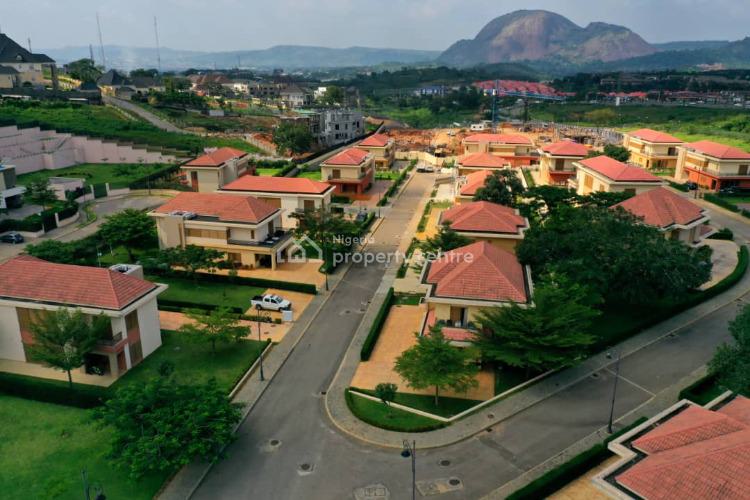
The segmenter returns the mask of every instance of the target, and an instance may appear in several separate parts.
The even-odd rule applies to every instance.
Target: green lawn
[[[17,398],[0,394],[0,476],[0,490],[5,500],[43,499],[78,500],[82,498],[81,470],[87,469],[90,484],[101,484],[107,497],[112,499],[147,500],[152,498],[169,475],[165,473],[150,474],[136,481],[128,479],[127,473],[112,466],[105,457],[110,449],[110,431],[105,428],[98,428],[92,420],[92,411]]]
[[[302,172],[298,173],[297,177],[304,178],[312,179],[318,181],[322,180],[321,179],[321,172],[319,171],[304,171],[306,172]]]
[[[217,283],[164,276],[146,276],[148,280],[169,285],[168,290],[160,295],[160,299],[220,306],[235,307],[245,310],[250,307],[250,299],[254,296],[264,293],[266,289],[241,284]]]
[[[412,294],[398,293],[394,294],[393,305],[410,305],[414,306],[419,305],[420,301],[424,296],[420,294]]]
[[[448,418],[467,410],[482,402],[482,401],[458,398],[446,397],[440,397],[436,407],[433,395],[419,395],[399,392],[396,395],[394,402],[419,410],[443,417]],[[375,392],[371,390],[360,389],[356,389],[356,391],[375,396]]]
[[[26,185],[31,182],[54,177],[63,177],[84,178],[87,185],[107,183],[127,184],[168,167],[163,164],[81,164],[65,168],[53,170],[43,170],[18,176],[17,181],[18,185]]]
[[[436,420],[432,419],[389,407],[381,403],[362,398],[351,394],[347,391],[346,398],[348,407],[354,415],[363,421],[371,425],[385,429],[403,432],[424,432],[446,426],[445,424]]]
[[[259,176],[274,176],[279,173],[282,169],[280,168],[257,168],[255,173]]]
[[[216,353],[212,353],[211,344],[200,336],[163,330],[162,335],[162,346],[111,386],[113,390],[128,384],[141,384],[159,375],[158,370],[164,361],[172,362],[175,368],[174,375],[180,383],[203,383],[214,377],[220,388],[229,393],[258,356],[267,343],[253,340],[243,340],[236,342],[217,344]]]

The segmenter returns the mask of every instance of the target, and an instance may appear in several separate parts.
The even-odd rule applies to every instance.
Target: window
[[[560,171],[564,170],[565,162],[565,160],[563,159],[556,159],[554,168],[556,171]]]
[[[143,358],[143,354],[142,347],[140,339],[129,346],[130,352],[131,366],[135,366],[141,362]]]
[[[748,173],[748,165],[740,165],[738,171],[738,175],[747,175]]]
[[[224,240],[227,238],[227,234],[226,230],[215,230],[192,228],[186,228],[186,234],[188,237],[192,237],[214,239],[220,239]]]
[[[314,210],[315,206],[315,204],[314,200],[303,200],[303,206],[304,210]]]
[[[125,316],[126,328],[127,333],[129,338],[131,336],[131,332],[139,332],[139,324],[138,319],[137,310],[132,312]]]
[[[627,188],[629,189],[624,189],[624,193],[625,193],[632,196],[636,194],[636,190],[633,188]]]
[[[593,185],[593,177],[589,176],[590,175],[585,175],[584,178],[584,187],[591,189]]]

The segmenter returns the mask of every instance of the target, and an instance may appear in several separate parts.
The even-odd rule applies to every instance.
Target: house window
[[[630,196],[634,196],[636,193],[636,192],[635,188],[628,188],[623,190],[624,193],[630,195]]]
[[[563,159],[556,159],[554,168],[556,171],[560,171],[564,170],[565,162],[565,160]]]
[[[315,204],[314,200],[303,200],[303,206],[304,210],[314,210],[315,208]]]
[[[747,175],[748,173],[748,165],[740,165],[738,171],[738,175]]]
[[[340,169],[333,169],[332,171],[332,175],[331,175],[333,179],[340,179],[341,177],[341,173]]]
[[[227,238],[226,230],[213,230],[193,228],[186,228],[186,234],[188,237],[192,237],[212,239],[218,239],[223,240]]]
[[[584,187],[590,189],[593,187],[593,179],[591,176],[585,175],[584,178]]]
[[[142,361],[143,357],[142,345],[140,339],[129,346],[130,352],[131,366],[134,366],[138,364]]]

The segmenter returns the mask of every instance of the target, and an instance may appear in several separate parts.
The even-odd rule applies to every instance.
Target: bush
[[[347,204],[351,204],[351,199],[345,196],[339,195],[332,195],[331,202],[334,203]]]
[[[201,303],[197,303],[186,301],[182,301],[159,298],[158,303],[159,309],[180,312],[186,309],[200,309],[206,311],[212,311],[222,306]],[[226,307],[232,313],[240,315],[244,313],[244,309],[237,307]]]
[[[60,210],[57,214],[60,220],[66,219],[75,216],[78,212],[78,206],[75,202]]]
[[[688,186],[687,185],[683,183],[679,183],[672,181],[668,181],[670,186],[680,191],[684,192],[688,192],[689,190]]]
[[[704,199],[721,207],[736,213],[740,213],[742,216],[750,218],[750,211],[743,209],[741,209],[735,204],[725,198],[721,196],[709,193],[704,195]]]
[[[424,232],[426,228],[428,222],[431,209],[433,204],[433,200],[429,200],[426,204],[424,209],[423,214],[418,224],[417,228],[417,232]]]
[[[314,295],[318,293],[315,284],[281,281],[257,278],[243,277],[236,276],[232,277],[224,275],[198,273],[195,277],[198,281],[242,284],[264,288],[275,288]],[[187,272],[175,270],[166,270],[160,267],[149,267],[148,272],[153,274],[160,275],[166,274],[177,277],[188,279],[193,279]]]
[[[43,222],[41,216],[35,214],[20,220],[16,219],[6,219],[0,220],[0,233],[8,231],[14,231],[37,232],[43,229]]]
[[[687,399],[698,404],[705,405],[719,395],[724,392],[722,389],[717,386],[717,374],[709,374],[686,387],[679,393],[678,398],[680,400]]]
[[[293,163],[289,163],[289,164],[285,166],[278,172],[274,174],[274,177],[284,177],[294,169],[297,168],[297,165]]]
[[[75,384],[72,390],[68,387],[68,382],[44,379],[9,373],[0,373],[0,392],[13,396],[38,401],[82,408],[92,408],[101,405],[109,396],[109,392],[105,387]]]
[[[361,349],[360,357],[361,361],[368,361],[374,348],[393,302],[394,289],[390,287],[387,293],[385,299],[378,312]]]
[[[142,177],[133,181],[126,186],[130,189],[148,189],[149,187],[153,188],[155,181],[158,181],[170,178],[174,173],[179,171],[181,165],[170,165],[165,168]]]
[[[730,241],[734,239],[734,236],[732,230],[728,228],[723,228],[708,237],[709,239],[722,240],[728,240]]]
[[[601,443],[597,444],[550,471],[508,496],[506,500],[532,500],[548,497],[601,463],[608,458],[611,454],[607,447],[608,443],[646,421],[646,417],[641,417],[630,425],[611,435]]]
[[[107,192],[107,188],[106,184],[96,184],[92,185],[92,190],[94,197],[94,198],[98,199],[99,198],[106,197],[108,193]]]

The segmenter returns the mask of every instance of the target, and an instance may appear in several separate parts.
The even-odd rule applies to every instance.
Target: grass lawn
[[[5,500],[47,499],[78,500],[82,497],[81,470],[87,469],[90,484],[101,484],[108,498],[117,499],[147,500],[153,497],[167,477],[168,473],[150,474],[136,481],[128,479],[127,473],[116,468],[107,461],[106,456],[110,449],[110,430],[98,427],[91,421],[93,411],[17,398],[0,394],[0,459],[0,489]]]
[[[169,285],[169,289],[160,295],[160,299],[220,306],[237,307],[245,310],[250,307],[250,299],[254,296],[264,293],[266,289],[241,284],[217,283],[164,276],[146,276],[148,280]]]
[[[257,167],[256,172],[258,176],[273,176],[280,172],[283,169],[277,168],[258,168]]]
[[[307,171],[303,172],[300,172],[296,177],[312,179],[318,181],[322,180],[321,179],[321,172],[319,171]]]
[[[406,432],[424,432],[446,426],[442,422],[432,419],[393,408],[387,406],[381,403],[362,398],[351,394],[347,391],[346,398],[348,407],[354,415],[363,421],[371,425],[385,429]]]
[[[435,406],[433,395],[422,395],[397,392],[394,402],[419,410],[427,412],[444,417],[451,417],[473,407],[483,401],[458,398],[446,397],[439,397],[439,401],[437,406]],[[356,391],[375,396],[374,390],[356,389]]]
[[[87,185],[107,183],[114,183],[126,185],[136,180],[164,169],[169,166],[164,164],[82,164],[55,170],[43,170],[18,176],[17,181],[18,185],[27,185],[34,181],[43,180],[52,177],[61,177],[84,178]]]
[[[394,180],[398,178],[400,174],[400,172],[394,171],[383,171],[379,172],[375,172],[375,179],[378,180]]]
[[[162,346],[143,360],[143,362],[128,372],[110,387],[114,390],[128,384],[141,384],[159,375],[158,370],[161,364],[166,361],[173,363],[175,368],[174,375],[180,383],[202,383],[214,377],[221,389],[229,393],[258,356],[267,343],[250,340],[228,343],[217,343],[215,355],[211,349],[211,344],[202,337],[173,331],[162,331]]]
[[[412,294],[398,293],[394,294],[393,301],[393,305],[419,305],[420,301],[423,297],[423,295],[417,294]]]

